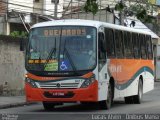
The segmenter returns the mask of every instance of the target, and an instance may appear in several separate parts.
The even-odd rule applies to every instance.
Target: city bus
[[[125,103],[129,104],[130,103],[140,104],[142,101],[143,94],[154,89],[154,66],[152,44],[150,33],[135,29],[103,22],[88,20],[72,19],[70,20],[57,20],[39,23],[36,24],[31,28],[28,41],[26,46],[25,65],[27,72],[25,80],[25,86],[26,100],[29,102],[42,102],[44,109],[49,110],[53,109],[56,105],[60,105],[64,103],[76,102],[84,104],[87,103],[98,103],[101,109],[109,109],[113,103],[114,99],[120,98],[124,98]]]

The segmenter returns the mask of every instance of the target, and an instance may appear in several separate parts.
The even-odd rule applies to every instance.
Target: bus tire
[[[113,92],[112,94],[113,90],[113,87],[112,89],[111,83],[109,83],[107,95],[107,99],[103,101],[99,101],[101,102],[99,104],[101,109],[110,109],[113,102],[112,103],[113,99]]]
[[[140,104],[142,102],[143,90],[143,86],[142,79],[139,79],[138,90],[138,94],[135,96],[133,98],[135,104]]]
[[[94,102],[81,102],[82,105],[86,105],[91,106],[95,104]]]
[[[43,106],[45,110],[49,110],[49,111],[54,109],[55,105],[54,103],[48,102],[43,102]]]
[[[128,104],[132,104],[133,102],[133,96],[131,96],[123,98],[125,99],[125,103]]]

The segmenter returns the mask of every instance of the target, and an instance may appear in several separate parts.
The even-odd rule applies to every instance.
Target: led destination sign
[[[47,29],[49,30],[45,29],[44,32],[44,36],[48,37],[49,36],[60,36],[58,35],[67,36],[75,36],[78,35],[76,36],[82,35],[86,35],[86,29],[62,29],[64,30],[56,29]]]

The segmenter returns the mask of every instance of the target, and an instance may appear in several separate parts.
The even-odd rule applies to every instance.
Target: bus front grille
[[[70,88],[74,88],[74,89],[79,87],[79,83],[58,83],[52,82],[46,83],[42,83],[38,82],[40,83],[36,82],[36,83],[38,87],[38,88],[47,89],[63,89]]]

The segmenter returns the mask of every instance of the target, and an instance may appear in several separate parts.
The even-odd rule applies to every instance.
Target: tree
[[[28,37],[28,33],[23,31],[19,32],[21,31],[14,31],[10,33],[10,36],[14,37],[27,38]]]
[[[152,17],[152,15],[155,10],[156,12],[157,7],[152,5],[149,1],[150,0],[119,0],[121,1],[117,2],[114,9],[117,11],[118,11],[122,14],[123,12],[124,17],[132,16],[136,16],[137,18],[138,19],[142,21],[143,22],[152,22],[153,15]],[[97,0],[87,0],[84,7],[85,12],[91,12],[95,15],[98,11],[98,4]]]
[[[84,9],[86,12],[91,12],[95,15],[98,11],[98,5],[96,1],[98,0],[87,0],[85,4]]]

